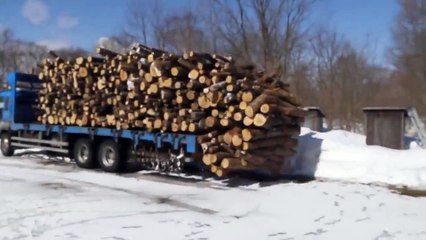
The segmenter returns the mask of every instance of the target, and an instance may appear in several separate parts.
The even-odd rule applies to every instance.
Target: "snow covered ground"
[[[290,171],[291,174],[301,174],[311,176],[318,178],[333,179],[364,183],[374,183],[406,186],[411,188],[422,189],[426,189],[426,149],[422,149],[413,142],[410,149],[406,150],[395,150],[377,146],[366,146],[365,136],[341,130],[335,130],[324,133],[319,133],[303,127],[299,143],[298,155],[293,160],[293,165]]]
[[[398,239],[426,239],[426,207],[426,198],[415,198],[394,193],[383,187],[333,181],[334,182],[315,181],[303,184],[291,183],[279,183],[268,186],[262,186],[258,184],[236,187],[228,187],[225,182],[210,180],[200,182],[172,180],[143,173],[116,175],[93,171],[80,170],[72,164],[62,163],[53,163],[47,160],[23,156],[0,160],[0,239],[222,239]]]
[[[426,239],[426,198],[418,198],[398,194],[383,184],[399,184],[420,189],[425,188],[426,151],[418,148],[401,151],[391,150],[379,147],[365,146],[363,136],[340,131],[316,133],[304,128],[301,138],[300,153],[292,170],[316,176],[319,180],[306,183],[276,182],[262,184],[246,181],[238,181],[239,186],[231,187],[229,182],[210,179],[189,178],[178,180],[143,172],[118,175],[79,169],[71,162],[41,158],[39,154],[21,155],[10,158],[0,157],[0,239],[221,239]]]

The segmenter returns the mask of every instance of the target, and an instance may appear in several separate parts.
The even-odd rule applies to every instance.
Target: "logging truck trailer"
[[[15,150],[33,148],[44,150],[49,154],[60,154],[68,156],[76,162],[79,167],[86,168],[92,168],[99,167],[108,172],[117,172],[124,169],[128,161],[136,162],[149,169],[155,169],[165,171],[172,171],[180,169],[185,162],[190,162],[200,149],[196,140],[196,135],[172,133],[156,133],[139,130],[119,130],[110,128],[86,127],[42,124],[36,122],[37,109],[34,108],[40,87],[38,76],[19,73],[9,73],[6,78],[7,82],[0,92],[0,115],[1,151],[4,156],[12,156]]]

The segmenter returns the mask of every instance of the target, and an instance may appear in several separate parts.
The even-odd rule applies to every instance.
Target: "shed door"
[[[385,112],[372,112],[368,114],[367,121],[367,145],[378,145],[390,148],[397,149],[403,149],[404,147],[403,141],[405,120],[404,117],[404,112],[400,111],[389,111]]]

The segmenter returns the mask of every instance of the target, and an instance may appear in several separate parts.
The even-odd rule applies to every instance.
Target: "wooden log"
[[[105,63],[105,58],[90,56],[88,56],[87,59],[88,62],[94,64],[94,63],[98,64]]]
[[[247,154],[243,155],[240,157],[249,164],[255,165],[256,166],[260,166],[266,163],[267,162],[267,158],[262,156]]]
[[[236,134],[235,133],[232,137],[232,145],[236,147],[238,147],[242,146],[243,142],[242,138],[241,137],[240,133]]]
[[[294,107],[289,107],[281,106],[277,104],[262,104],[260,108],[260,112],[264,114],[274,113],[278,113],[281,115],[285,116],[304,117],[307,115],[307,111],[304,110],[300,108]]]
[[[202,158],[202,162],[207,166],[211,165],[212,163],[211,158],[213,154],[204,154]]]
[[[113,58],[118,56],[119,54],[110,50],[103,48],[97,48],[96,51],[98,54],[109,58]]]
[[[210,171],[215,174],[216,174],[217,171],[219,167],[215,165],[210,165]]]
[[[202,111],[189,111],[191,112],[190,115],[191,120],[196,121],[198,121],[206,116],[206,112]]]
[[[280,126],[276,128],[269,130],[260,129],[246,128],[242,129],[242,139],[245,141],[250,141],[265,138],[271,138],[280,136],[284,137],[285,136],[298,136],[300,133],[300,127],[298,126]]]
[[[189,126],[188,122],[184,121],[181,121],[180,126],[180,131],[185,132],[187,131]]]
[[[244,117],[243,114],[244,113],[239,112],[235,112],[233,115],[233,120],[238,122],[242,121]]]
[[[245,91],[244,93],[243,91],[242,97],[242,101],[247,102],[245,103],[249,103],[253,101],[254,97],[254,93],[250,91]]]
[[[88,72],[87,68],[83,67],[80,67],[78,71],[79,78],[80,77],[82,77],[83,78],[88,76]]]
[[[186,108],[182,108],[178,110],[178,115],[182,117],[187,116],[189,114],[190,110]]]
[[[245,110],[246,109],[248,105],[247,102],[242,101],[242,102],[239,103],[239,109],[241,110]]]
[[[200,74],[200,72],[198,70],[194,69],[193,69],[189,72],[188,77],[189,79],[193,79],[194,80],[198,78]]]
[[[154,77],[160,77],[163,75],[162,68],[162,64],[166,61],[159,60],[161,59],[155,59],[150,65],[150,69],[149,73]],[[170,69],[169,70],[170,72]]]
[[[129,75],[126,70],[121,69],[119,75],[120,80],[123,81],[127,81],[128,77],[129,79]]]
[[[221,104],[219,103],[223,103],[223,96],[222,92],[210,92],[206,95],[209,102],[210,107],[219,107],[217,106]]]
[[[211,92],[215,92],[223,89],[226,87],[226,82],[221,82],[217,83],[208,87],[203,89],[203,93],[207,94],[207,93]]]
[[[245,108],[245,112],[246,116],[253,117],[254,117],[255,114],[258,113],[262,105],[263,104],[267,102],[277,102],[278,100],[272,96],[269,95],[265,93],[263,93],[257,97]]]
[[[246,115],[243,119],[243,122],[244,126],[249,127],[253,125],[254,119],[247,116]]]
[[[59,59],[61,58],[53,51],[49,50],[48,53],[50,55],[54,58],[56,59],[54,60]],[[44,65],[46,65],[45,63]]]
[[[295,96],[289,92],[283,89],[279,88],[275,88],[273,89],[266,89],[264,90],[264,94],[272,95],[276,96],[285,101],[289,102],[294,105],[297,106],[298,106],[302,105],[301,101]]]
[[[161,89],[160,93],[161,99],[162,99],[166,101],[168,101],[172,100],[173,96],[173,92],[169,89]]]
[[[161,129],[163,125],[163,123],[162,119],[155,119],[153,124],[153,128],[159,130],[157,129]]]
[[[297,140],[291,138],[279,136],[278,137],[274,137],[256,140],[257,141],[248,142],[244,142],[242,149],[246,151],[250,151],[255,150],[260,148],[277,147],[283,148],[285,149],[292,148],[296,146],[297,146]]]
[[[198,129],[198,125],[197,125],[194,123],[190,123],[188,127],[188,131],[192,133],[196,132]]]
[[[198,104],[201,108],[206,109],[210,108],[211,104],[209,100],[206,95],[202,95],[200,96],[199,96],[197,100],[198,102]]]
[[[241,128],[237,127],[234,127],[234,128],[230,130],[225,133],[223,139],[224,143],[229,144],[227,145],[231,145],[232,144],[232,140],[234,135],[239,135],[241,132]]]
[[[145,73],[144,76],[145,81],[149,83],[152,82],[153,82],[154,78],[150,73]]]
[[[219,117],[220,112],[219,111],[218,109],[211,109],[211,116],[215,117]]]
[[[224,127],[228,127],[231,126],[232,122],[228,119],[226,118],[222,118],[224,119],[220,119],[220,125]]]
[[[262,114],[258,113],[259,114],[256,114],[253,120],[253,122],[254,126],[258,127],[269,128],[276,126],[277,126],[283,123],[283,120],[284,119],[271,116],[266,116]]]
[[[220,178],[225,176],[225,175],[229,174],[229,170],[218,167],[217,167],[214,173]]]
[[[75,63],[78,65],[82,65],[81,66],[88,60],[86,58],[82,57],[78,57],[75,59]]]
[[[177,61],[181,66],[189,70],[191,69],[195,69],[196,67],[197,66],[193,64],[189,61],[185,59],[181,58],[180,57]]]
[[[203,88],[203,84],[196,80],[191,79],[186,85],[186,88],[189,89],[199,90]]]
[[[186,97],[189,101],[193,101],[197,96],[196,92],[191,90],[190,90],[186,92]]]
[[[163,77],[159,78],[159,84],[160,88],[172,88],[173,86],[173,79],[168,77],[162,76]]]
[[[212,153],[210,159],[211,164],[221,163],[222,160],[226,158],[234,156],[231,153],[227,152],[217,152],[213,154]]]
[[[245,167],[247,166],[247,162],[238,158],[225,158],[221,161],[221,165],[220,166],[225,169],[239,170],[246,169]]]
[[[201,146],[201,150],[202,148],[203,153],[206,153],[210,150],[208,149],[215,147],[213,146],[217,146],[217,144],[212,142],[207,142],[200,144]]]
[[[217,117],[209,116],[206,119],[206,126],[209,128],[215,128],[219,126],[220,121]]]
[[[175,66],[171,68],[170,72],[172,76],[179,78],[183,78],[184,76],[188,76],[189,72],[187,69],[187,68],[182,67],[178,66]]]

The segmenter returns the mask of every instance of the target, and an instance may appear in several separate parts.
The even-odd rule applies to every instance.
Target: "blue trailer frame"
[[[140,130],[119,130],[111,128],[86,127],[72,126],[52,125],[35,123],[36,118],[32,106],[38,95],[37,88],[39,81],[37,76],[33,75],[13,72],[7,75],[8,89],[0,91],[0,95],[3,105],[3,109],[1,109],[0,128],[3,132],[7,131],[12,133],[35,132],[50,134],[55,133],[62,135],[66,134],[71,135],[84,135],[93,139],[96,137],[108,137],[118,141],[121,139],[126,139],[131,140],[133,144],[137,145],[142,141],[147,141],[153,143],[157,148],[161,148],[166,144],[170,144],[174,150],[179,150],[183,148],[188,153],[196,153],[198,148],[197,139],[196,135],[189,134],[171,133],[151,132]]]

